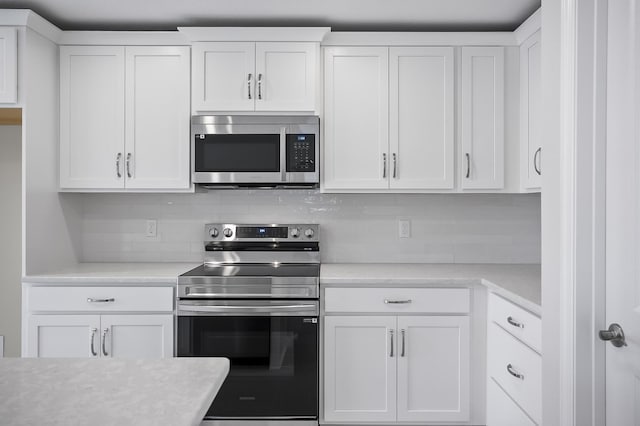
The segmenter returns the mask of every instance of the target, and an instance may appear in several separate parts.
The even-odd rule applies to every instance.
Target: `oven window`
[[[195,172],[280,172],[280,134],[207,134],[203,140],[197,134],[195,141]]]
[[[177,356],[199,356],[228,357],[231,363],[230,373],[207,414],[207,418],[250,417],[316,417],[318,408],[318,350],[317,317],[285,317],[179,316],[178,321]]]

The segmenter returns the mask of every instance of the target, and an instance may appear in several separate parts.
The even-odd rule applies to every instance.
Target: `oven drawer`
[[[500,326],[509,333],[522,341],[539,353],[541,352],[541,322],[540,318],[521,308],[497,295],[489,293],[488,312],[489,319]]]
[[[27,290],[28,306],[31,312],[45,311],[50,312],[96,312],[100,311],[113,312],[131,311],[142,312],[173,312],[173,287],[56,287],[42,286],[40,287],[31,287]]]
[[[401,313],[468,313],[470,309],[470,290],[466,288],[326,288],[325,293],[325,312],[361,312],[382,313],[386,312]]]

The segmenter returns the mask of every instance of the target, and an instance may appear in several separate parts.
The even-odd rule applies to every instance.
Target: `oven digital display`
[[[238,238],[288,238],[288,227],[237,227],[236,234]]]

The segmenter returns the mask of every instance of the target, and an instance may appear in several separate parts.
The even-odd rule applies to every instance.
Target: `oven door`
[[[277,184],[286,182],[286,125],[261,125],[257,124],[245,125],[233,124],[235,125],[202,125],[193,127],[192,138],[192,167],[194,183],[225,184]]]
[[[192,356],[225,357],[230,359],[230,372],[205,417],[209,420],[276,420],[316,420],[318,416],[318,304],[317,300],[295,301],[180,301],[178,304],[176,335],[176,356]]]

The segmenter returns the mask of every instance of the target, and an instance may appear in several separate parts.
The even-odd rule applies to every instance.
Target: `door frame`
[[[542,246],[543,424],[572,425],[604,425],[605,413],[605,346],[596,339],[596,331],[605,327],[605,199],[606,99],[607,0],[542,0],[542,72],[544,108],[543,115],[543,140],[557,142],[545,144],[543,151],[544,159],[543,190],[541,198],[542,212]]]

